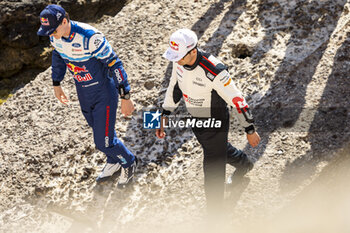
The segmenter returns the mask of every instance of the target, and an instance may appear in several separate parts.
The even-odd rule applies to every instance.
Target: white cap
[[[192,31],[189,29],[179,29],[171,35],[169,42],[169,47],[165,53],[164,52],[163,57],[171,61],[178,61],[183,58],[186,54],[196,46],[198,41],[197,35]]]

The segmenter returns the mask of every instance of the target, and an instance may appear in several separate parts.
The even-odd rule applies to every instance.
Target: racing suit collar
[[[192,70],[196,68],[200,61],[201,53],[201,52],[198,48],[197,51],[197,57],[195,62],[192,66],[186,65],[182,66],[187,70]]]
[[[67,42],[71,42],[74,38],[76,33],[74,32],[76,31],[75,27],[76,27],[72,20],[70,20],[71,28],[70,33],[68,37],[69,38],[63,37],[62,36],[62,40],[66,41]]]

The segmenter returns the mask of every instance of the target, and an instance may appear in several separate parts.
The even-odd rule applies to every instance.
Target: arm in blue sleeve
[[[60,86],[60,83],[63,79],[66,72],[66,65],[64,61],[57,51],[55,50],[53,50],[52,57],[52,74],[53,86]]]
[[[92,55],[108,66],[110,73],[114,80],[121,96],[122,96],[130,91],[130,86],[127,79],[127,75],[125,70],[121,61],[113,50],[109,43],[104,36],[100,33],[95,33],[90,39],[90,47],[93,51],[92,50]]]

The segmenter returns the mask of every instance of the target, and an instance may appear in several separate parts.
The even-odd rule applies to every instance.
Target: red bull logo
[[[170,41],[170,47],[175,50],[178,51],[179,50],[179,46],[176,42],[172,41]]]
[[[47,26],[49,26],[49,22],[47,18],[45,18],[41,17],[40,20],[42,25]]]
[[[72,40],[74,38],[75,34],[76,33],[72,33],[69,37],[69,40]]]
[[[75,65],[71,63],[67,63],[67,66],[70,71],[75,74],[81,73],[84,72],[88,72],[88,71],[85,66],[81,67]]]
[[[74,79],[75,79],[79,82],[85,81],[89,81],[92,80],[92,77],[90,73],[87,73],[88,71],[85,66],[80,67],[75,65],[71,63],[68,63],[66,64],[68,68],[74,75],[73,74]],[[77,75],[81,73],[85,73],[87,74],[81,75]]]

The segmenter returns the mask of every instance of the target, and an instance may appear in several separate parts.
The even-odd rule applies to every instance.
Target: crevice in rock
[[[249,46],[245,44],[237,44],[233,46],[232,51],[232,57],[242,59],[244,59],[248,57],[251,57],[253,53],[253,49]]]

